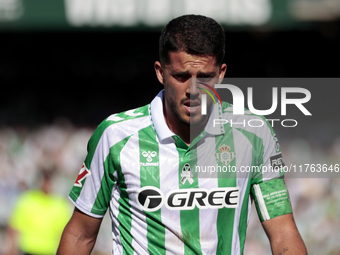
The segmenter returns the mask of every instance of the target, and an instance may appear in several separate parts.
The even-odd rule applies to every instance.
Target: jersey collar
[[[155,130],[160,141],[162,141],[166,139],[171,138],[175,135],[169,128],[165,120],[163,111],[163,107],[164,89],[159,92],[157,96],[153,99],[150,105],[151,109],[150,110],[151,119],[153,127]],[[205,128],[205,132],[209,134],[216,135],[224,134],[225,132],[223,124],[218,123],[214,125],[214,120],[218,119],[222,119],[222,107],[218,101],[217,105],[213,104],[212,107],[209,119]]]
[[[151,105],[151,120],[154,128],[160,141],[162,141],[168,138],[170,138],[175,135],[169,128],[167,125],[164,117],[163,108],[164,88],[163,90],[159,92],[157,96],[152,100]]]

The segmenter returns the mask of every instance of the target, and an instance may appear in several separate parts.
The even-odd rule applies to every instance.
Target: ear
[[[160,83],[164,85],[164,74],[163,70],[162,65],[159,61],[156,61],[154,65],[155,70],[156,74],[157,77]]]
[[[224,63],[223,63],[220,68],[219,78],[219,82],[217,83],[221,83],[225,75],[227,69],[227,65]]]

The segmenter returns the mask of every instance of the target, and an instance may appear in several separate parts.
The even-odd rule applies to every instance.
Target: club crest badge
[[[218,151],[219,149],[220,153],[215,153],[215,157],[225,165],[228,166],[233,159],[235,158],[236,154],[236,152],[231,152],[231,147],[227,145],[224,144],[218,148]]]

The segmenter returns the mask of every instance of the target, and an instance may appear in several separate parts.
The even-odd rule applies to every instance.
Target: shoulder
[[[264,116],[251,113],[248,109],[244,108],[244,114],[237,115],[233,113],[233,105],[223,102],[222,111],[222,117],[234,131],[241,134],[245,139],[250,141],[253,144],[257,144],[261,146],[263,145],[268,146],[272,144],[279,148],[277,138],[273,128],[271,124]]]
[[[269,133],[274,136],[274,131],[272,126],[270,122],[263,116],[254,114],[251,112],[246,108],[244,108],[244,114],[233,114],[233,105],[229,104],[230,103],[223,102],[222,107],[222,118],[223,118],[234,128],[247,131],[259,135]]]
[[[150,110],[150,105],[148,105],[118,113],[113,114],[108,117],[99,124],[89,141],[90,144],[96,143],[100,140],[103,135],[109,135],[113,134],[116,136],[121,136],[122,139],[128,135],[133,133],[140,127],[150,122],[149,112]]]
[[[123,142],[141,129],[151,125],[151,120],[149,112],[150,110],[150,104],[144,106],[119,113],[113,114],[100,123],[89,140],[87,147],[88,154],[86,158],[85,164],[88,169],[90,164],[98,148],[100,148],[97,155],[101,155],[105,157],[113,146],[121,142]]]

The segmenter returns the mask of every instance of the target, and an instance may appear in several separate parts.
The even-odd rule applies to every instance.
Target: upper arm
[[[76,208],[75,209],[72,216],[65,228],[61,239],[57,254],[59,255],[64,254],[89,254],[92,250],[95,243],[102,220],[102,218],[95,218],[87,215]]]
[[[295,254],[303,255],[307,254],[307,250],[299,233],[292,214],[291,213],[276,217],[266,221],[262,222],[262,225],[269,239],[271,246],[273,254],[292,254],[297,255]]]
[[[284,238],[286,235],[297,234],[299,235],[298,232],[292,213],[288,214],[287,214],[276,217],[266,221],[262,221],[262,225],[270,241],[271,240],[277,240],[281,238]]]
[[[70,230],[68,231],[81,234],[84,238],[91,239],[95,239],[98,233],[102,220],[102,218],[95,218],[84,213],[75,207],[73,214],[67,226]]]

